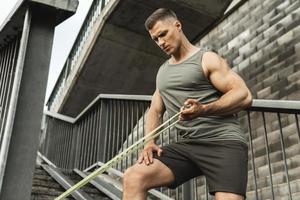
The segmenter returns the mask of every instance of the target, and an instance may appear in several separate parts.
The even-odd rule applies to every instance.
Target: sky
[[[65,62],[75,40],[84,19],[93,0],[79,0],[79,5],[75,14],[60,24],[55,28],[55,31],[52,52],[48,80],[46,93],[45,100],[47,100],[53,88]],[[14,6],[19,0],[0,0],[0,27],[4,21],[9,14],[12,10]]]

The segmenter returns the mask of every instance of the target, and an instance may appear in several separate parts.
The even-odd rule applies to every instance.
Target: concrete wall
[[[236,11],[227,18],[196,44],[199,45],[210,46],[217,50],[219,54],[225,57],[231,65],[245,80],[255,98],[270,99],[285,99],[300,100],[300,32],[300,2],[297,0],[249,0]]]
[[[300,100],[300,6],[300,0],[249,0],[211,31],[196,44],[200,46],[210,46],[227,59],[235,71],[243,77],[251,91],[255,99],[277,99]],[[298,199],[300,190],[300,173],[298,169],[300,165],[300,157],[299,138],[296,121],[294,115],[289,115],[281,114],[280,124],[276,114],[266,113],[266,128],[263,124],[263,118],[261,113],[251,113],[252,139],[252,143],[254,155],[249,152],[247,199],[256,199],[254,180],[254,174],[256,174],[258,192],[257,190],[258,199],[272,199],[270,172],[268,170],[265,133],[266,133],[269,141],[268,146],[272,172],[273,186],[274,196],[279,199],[291,199],[287,182],[286,184],[287,177],[285,173],[284,162],[282,150],[283,148],[280,142],[280,126],[282,126],[284,145],[287,161],[288,174],[290,181],[290,191],[294,199]],[[245,113],[241,112],[240,117],[246,135],[249,136],[248,123]],[[253,169],[252,158],[254,161],[256,172]]]

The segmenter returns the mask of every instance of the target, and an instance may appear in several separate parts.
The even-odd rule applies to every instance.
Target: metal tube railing
[[[108,3],[112,4],[116,4],[119,0],[96,0],[92,2],[89,10],[86,15],[75,41],[72,47],[66,60],[62,70],[49,97],[47,106],[51,108],[50,110],[58,104],[59,104],[61,96],[63,92],[67,86],[67,81],[70,75],[74,74],[80,64],[78,61],[82,59],[83,56],[86,52],[88,48],[84,47],[92,44],[85,44],[93,40],[91,37],[97,37],[97,33],[96,29],[103,24],[98,22],[102,21],[100,20],[105,20],[105,16],[101,14],[105,7]],[[103,18],[98,18],[101,17]]]
[[[2,188],[2,183],[8,154],[8,150],[10,142],[13,127],[13,123],[17,105],[17,101],[19,93],[20,85],[21,80],[23,71],[25,55],[29,34],[30,25],[31,21],[31,14],[27,8],[24,19],[24,23],[21,36],[16,37],[14,42],[16,43],[15,48],[15,52],[10,59],[18,61],[12,65],[7,65],[7,63],[3,62],[4,63],[1,67],[5,68],[9,67],[13,68],[10,75],[11,76],[9,85],[12,84],[9,94],[2,92],[2,96],[6,95],[7,102],[5,108],[1,104],[2,109],[1,109],[4,114],[1,120],[2,120],[0,134],[0,166],[0,188]],[[3,84],[7,83],[5,78]]]
[[[145,114],[150,103],[151,96],[99,95],[77,118],[69,118],[49,113],[47,123],[49,128],[47,128],[46,140],[51,140],[42,142],[48,147],[41,148],[46,157],[59,167],[72,169],[77,168],[84,169],[97,161],[106,162],[128,147],[144,135],[144,124]],[[284,169],[280,171],[285,173],[285,182],[288,188],[287,195],[292,198],[292,187],[289,172],[289,168],[291,160],[290,150],[286,151],[291,147],[285,142],[289,136],[286,135],[287,117],[283,118],[285,123],[283,125],[280,119],[276,119],[271,113],[286,113],[290,115],[295,115],[292,124],[294,132],[288,135],[297,135],[297,142],[299,145],[299,121],[297,116],[300,112],[300,106],[299,102],[293,101],[276,101],[254,100],[252,107],[248,109],[246,115],[241,114],[240,118],[246,133],[249,135],[249,151],[251,156],[249,162],[252,166],[252,171],[249,175],[248,189],[253,191],[250,195],[249,199],[275,198],[278,184],[278,177],[275,184],[274,177],[278,176],[278,169],[272,165],[283,166]],[[205,199],[209,199],[207,186],[204,178],[197,178],[191,182],[194,188],[190,190],[195,199],[202,199],[198,194],[202,194]],[[53,129],[61,119],[68,119],[68,122],[62,122],[73,126],[67,139],[59,141],[65,144],[57,143],[55,134],[58,130]],[[178,135],[174,129],[168,129],[158,141],[159,144],[164,145],[170,143],[179,139]],[[187,197],[183,191],[188,191],[183,185],[174,190],[164,189],[159,189],[165,194],[177,199]],[[61,153],[64,154],[66,150],[62,149],[61,152],[55,151],[59,145],[64,145],[72,140],[72,148],[68,151],[77,153],[67,153],[68,156],[61,158],[51,156],[55,150],[54,155]],[[138,151],[133,151],[135,152],[116,167],[122,171],[134,163],[138,155]],[[262,166],[267,166],[268,173],[262,176]],[[277,133],[280,133],[281,140],[274,140]],[[64,164],[66,157],[71,160],[76,161]],[[263,119],[261,121],[257,116],[261,115]],[[281,149],[278,148],[279,141],[281,142]],[[266,187],[268,191],[267,195],[264,191]],[[59,119],[53,119],[56,115]],[[50,142],[53,138],[56,142]],[[276,157],[278,153],[283,155]],[[261,163],[262,157],[265,161]],[[268,127],[273,129],[268,131]],[[167,119],[168,115],[163,117]]]

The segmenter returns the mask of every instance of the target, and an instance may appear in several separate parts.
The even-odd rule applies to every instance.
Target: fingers
[[[152,161],[153,157],[153,155],[152,151],[146,151],[148,152],[144,153],[144,161],[146,165],[150,165],[148,164],[152,163],[153,159]]]
[[[163,151],[160,147],[157,152],[157,155],[160,156],[161,156]]]
[[[179,117],[179,120],[184,121],[190,120],[195,118],[201,114],[201,105],[202,105],[198,100],[192,99],[188,99],[184,102],[184,106],[180,108],[181,113]]]
[[[140,155],[138,161],[139,165],[140,164],[144,162],[147,165],[152,164],[154,159],[153,158],[153,152],[157,152],[157,155],[160,156],[161,156],[162,152],[162,149],[159,147],[155,145],[156,146],[153,146],[149,148],[144,149]]]
[[[143,152],[139,155],[138,162],[140,165],[142,163],[144,158],[143,153]]]

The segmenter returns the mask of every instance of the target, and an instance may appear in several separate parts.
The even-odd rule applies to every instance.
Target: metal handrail
[[[70,124],[61,122],[60,120],[69,119],[63,115],[56,114],[55,119],[49,119],[49,133],[51,133],[48,138],[53,137],[53,139],[44,141],[51,141],[44,143],[45,155],[49,156],[50,160],[54,159],[58,166],[63,168],[76,167],[83,169],[87,168],[88,166],[93,167],[92,163],[100,160],[105,163],[132,144],[140,139],[144,136],[144,128],[146,108],[145,105],[149,106],[151,96],[131,95],[121,95],[101,94],[96,98],[72,121],[74,129],[69,133]],[[246,115],[242,112],[240,116],[242,123],[247,123],[247,117],[249,126],[245,133],[249,132],[250,144],[250,151],[252,163],[252,170],[251,174],[254,178],[255,190],[255,195],[258,196],[260,184],[261,180],[256,178],[256,168],[261,166],[256,164],[255,160],[258,155],[256,155],[257,136],[255,136],[258,128],[260,129],[274,118],[274,113],[279,116],[278,122],[281,135],[280,139],[282,152],[285,153],[286,146],[285,141],[289,135],[282,136],[285,125],[281,125],[280,113],[295,114],[296,125],[293,125],[300,138],[300,132],[298,120],[298,116],[300,113],[300,101],[270,100],[254,99],[251,107],[245,110],[248,115]],[[167,144],[179,140],[175,130],[168,130],[163,137],[159,138],[158,144],[161,145]],[[137,150],[129,158],[115,167],[121,171],[132,165],[135,159],[139,155]],[[264,124],[260,126],[260,122],[252,122],[249,116],[253,116],[255,121],[260,113],[264,115],[264,112],[269,112],[271,117],[266,120],[261,120]],[[73,160],[65,163],[61,157],[54,154],[62,150]],[[288,150],[284,160],[286,180],[289,180],[289,172],[287,159],[289,159]],[[180,190],[173,191],[161,189],[165,193],[167,192],[169,196],[178,195],[184,195],[185,192],[180,193]],[[48,147],[53,146],[56,142],[61,143],[60,150],[48,151]],[[199,180],[202,192],[204,183],[201,179],[194,179],[192,183],[198,185],[197,180]],[[268,137],[264,148],[267,148],[275,142],[269,142]],[[267,163],[269,166],[269,175],[273,176],[273,170],[270,168],[272,163]],[[135,109],[131,108],[136,104],[145,106],[140,109],[139,106]],[[292,184],[288,181],[289,194],[290,196]],[[70,150],[64,150],[64,148],[71,148],[72,145],[72,152],[76,149],[76,153],[71,153]],[[191,188],[192,186],[184,185],[181,189],[185,188]],[[270,151],[268,156],[273,155],[274,151]],[[281,119],[287,120],[285,114]],[[272,120],[273,128],[277,126]],[[273,190],[275,186],[267,186]],[[270,138],[275,134],[270,132]],[[269,134],[266,129],[264,134]],[[194,187],[194,191],[190,191],[198,193]],[[65,135],[62,140],[61,134]],[[292,119],[291,115],[288,120]],[[203,190],[204,194],[208,193]],[[101,150],[99,154],[99,146]],[[169,136],[172,135],[172,140]],[[98,141],[105,141],[104,143]],[[65,141],[71,141],[66,143]]]
[[[60,120],[74,124],[75,123],[83,116],[95,105],[102,99],[120,99],[125,100],[144,101],[151,101],[152,96],[148,95],[132,95],[114,94],[99,94],[96,98],[79,113],[75,118],[70,116],[57,113],[47,110],[43,111],[46,116],[50,116],[56,119],[60,119]]]
[[[252,101],[254,102],[250,108],[247,109],[250,111],[257,111],[272,112],[289,113],[293,114],[300,113],[300,101],[284,100],[268,100],[260,99],[256,99]]]
[[[270,100],[258,99],[254,99],[252,103],[252,104],[253,105],[245,110],[252,111],[274,112],[289,113],[293,114],[300,113],[300,101],[284,100]],[[113,99],[130,100],[134,100],[151,101],[152,96],[150,95],[133,95],[113,94],[99,94],[95,99],[78,114],[75,118],[65,115],[48,111],[44,111],[44,114],[51,117],[65,121],[73,124],[75,123],[83,116],[95,105],[102,99]]]

